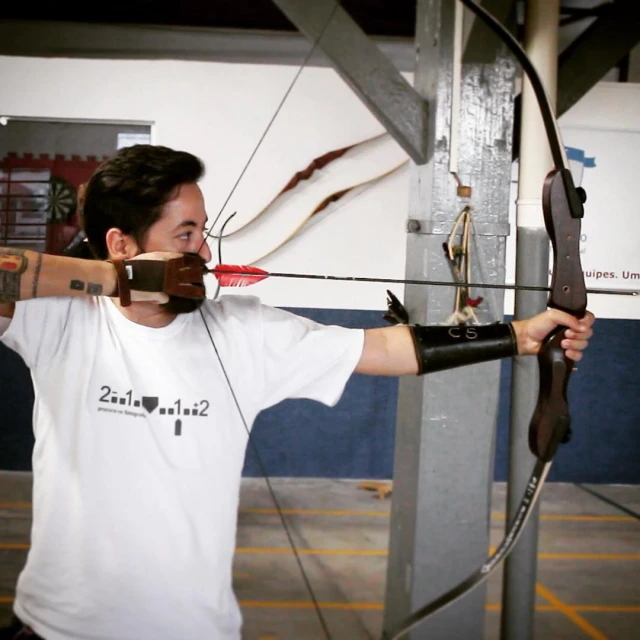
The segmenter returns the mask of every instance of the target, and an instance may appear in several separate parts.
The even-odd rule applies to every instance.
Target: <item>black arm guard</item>
[[[453,326],[433,325],[428,326],[412,325],[409,328],[413,339],[419,365],[418,375],[491,360],[517,355],[517,340],[511,323],[498,323],[489,325],[457,325]]]

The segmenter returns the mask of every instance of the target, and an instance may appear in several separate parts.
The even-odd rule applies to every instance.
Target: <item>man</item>
[[[448,333],[449,328],[396,326],[363,331],[322,325],[264,305],[254,296],[226,296],[214,302],[197,295],[176,295],[185,282],[173,283],[175,261],[185,254],[200,254],[200,266],[212,258],[203,238],[207,216],[198,182],[204,173],[201,162],[190,154],[146,145],[125,148],[101,165],[87,186],[84,209],[86,235],[97,261],[46,255],[14,249],[0,249],[0,314],[10,320],[1,340],[21,355],[31,370],[35,390],[33,522],[30,553],[17,585],[12,639],[26,629],[47,640],[125,638],[238,640],[242,617],[231,587],[239,489],[248,431],[259,411],[290,397],[307,397],[333,406],[338,400],[351,373],[390,375],[416,374],[516,354],[536,354],[544,337],[559,324],[569,327],[562,345],[570,359],[579,361],[592,333],[593,315],[580,320],[553,309],[528,320]],[[153,282],[137,289],[141,264],[154,270]]]

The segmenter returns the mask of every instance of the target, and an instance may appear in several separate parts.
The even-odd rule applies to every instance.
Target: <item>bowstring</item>
[[[324,35],[336,12],[341,3],[337,0],[318,36],[313,43],[281,100],[245,164],[203,240],[198,253],[206,243],[228,203],[239,185],[252,161],[262,144],[284,104],[294,87],[302,72],[308,63]]]
[[[267,473],[265,465],[261,457],[254,439],[251,437],[249,428],[232,385],[229,377],[209,328],[204,317],[202,310],[200,309],[201,315],[226,381],[232,395],[233,400],[243,423],[245,429],[249,435],[249,440],[261,470],[270,494],[291,547],[294,551],[294,555],[298,564],[300,571],[315,608],[320,611],[319,605],[303,567],[299,555],[295,550],[294,542],[278,500]],[[231,219],[235,216],[237,212],[233,212],[223,223],[218,241],[218,260],[220,265],[222,262],[222,242],[224,235],[224,229]],[[326,623],[322,615],[319,615],[321,625],[328,638],[331,638]],[[218,283],[214,299],[217,299],[220,289],[220,281]]]
[[[332,640],[327,623],[322,613],[318,602],[306,572],[303,567],[300,555],[294,543],[293,538],[266,470],[266,467],[260,455],[259,450],[251,433],[238,399],[223,362],[201,308],[199,308],[200,314],[226,381],[236,407],[248,436],[248,439],[254,452],[267,486],[272,500],[275,506],[282,525],[295,558],[305,585],[313,604],[323,631],[328,640]]]
[[[218,264],[222,264],[222,241],[225,228],[232,218],[236,215],[237,211],[229,216],[222,225],[220,235],[218,238]],[[214,300],[218,298],[220,292],[221,286],[220,281],[217,282],[216,290],[213,297]]]
[[[266,468],[252,435],[238,399],[202,310],[200,307],[199,312],[237,410],[263,475],[272,500],[275,506],[307,590],[311,599],[319,621],[327,640],[333,640],[327,624],[304,568],[299,554],[270,480],[267,473]],[[340,4],[337,0],[318,36],[314,41],[268,124],[258,141],[203,240],[197,252],[199,254],[210,236],[224,210],[237,188],[270,129],[301,74],[317,47],[333,18]],[[221,231],[218,247],[219,256],[221,257],[221,245],[222,233]],[[219,285],[216,292],[216,298],[219,291]]]

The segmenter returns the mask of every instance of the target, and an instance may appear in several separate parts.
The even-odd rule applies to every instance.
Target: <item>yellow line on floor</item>
[[[640,554],[618,554],[596,553],[547,553],[538,553],[538,559],[569,560],[626,560],[635,561],[640,560]],[[490,547],[489,554],[493,554],[496,550],[495,547]]]
[[[640,554],[581,554],[577,553],[573,554],[569,553],[540,553],[537,558],[543,559],[566,560],[631,560],[636,561],[640,560]],[[370,556],[387,556],[387,550],[381,549],[297,549],[297,552],[302,555]],[[266,547],[238,547],[235,552],[245,554],[294,554],[293,550],[289,547],[268,548]]]
[[[616,522],[637,522],[637,519],[629,516],[610,516],[588,515],[574,515],[544,514],[540,516],[540,520],[551,521],[576,521],[580,522],[589,521]],[[497,519],[506,520],[506,514],[494,514],[491,515],[492,519]]]
[[[577,611],[611,613],[640,613],[640,606],[574,605],[568,605],[564,604],[562,608],[553,604],[541,605],[536,605],[535,609],[539,612],[560,611],[564,612],[565,608]],[[314,608],[314,602],[260,601],[240,601],[241,606],[247,608],[283,608],[306,609]],[[320,602],[319,605],[321,608],[345,610],[383,610],[384,606],[383,603],[370,602],[366,603],[358,602],[354,603]],[[487,611],[501,611],[501,604],[489,604],[485,607]]]
[[[240,601],[240,605],[245,608],[269,608],[292,609],[311,609],[315,608],[314,602],[269,601]],[[383,603],[347,603],[325,602],[319,602],[318,606],[323,609],[354,610],[383,610]]]
[[[390,511],[356,510],[303,509],[281,509],[283,515],[315,515],[338,516],[363,516],[386,517],[390,517]],[[628,516],[609,516],[587,515],[567,515],[549,514],[547,515],[541,515],[539,519],[551,521],[587,521],[636,522],[635,518]],[[278,515],[277,509],[271,508],[249,508],[240,510],[241,514]],[[497,520],[506,520],[506,515],[502,513],[492,513],[491,518]]]
[[[607,637],[576,612],[575,609],[569,606],[561,600],[545,587],[539,583],[536,583],[536,592],[554,606],[590,637],[594,640],[608,640]]]
[[[0,549],[29,549],[31,545],[24,543],[0,543]]]
[[[552,604],[545,605],[536,605],[535,609],[539,612],[562,611],[569,609],[576,611],[606,612],[625,613],[633,613],[640,612],[640,607],[614,606],[581,605],[575,606],[565,605],[562,609]],[[314,608],[314,602],[260,601],[240,601],[240,605],[245,608],[265,608],[310,609]],[[351,603],[324,602],[319,603],[320,608],[343,610],[383,610],[384,606],[383,603],[370,602],[366,603],[361,602]],[[488,611],[496,612],[501,610],[501,605],[497,604],[489,604],[484,608]]]
[[[283,515],[311,515],[338,516],[381,517],[388,518],[391,512],[387,510],[356,510],[326,509],[282,509]],[[620,522],[638,522],[635,518],[628,516],[573,515],[543,514],[539,519],[549,521],[569,521]],[[239,510],[241,514],[277,515],[278,511],[274,508],[247,508]],[[28,502],[0,502],[0,508],[31,508],[32,504]],[[497,520],[505,520],[506,516],[502,513],[492,513],[491,518]]]
[[[566,608],[576,611],[614,613],[640,613],[640,606],[580,605],[565,605]],[[245,608],[281,608],[310,609],[314,608],[314,604],[310,602],[249,601],[240,601],[240,605]],[[319,607],[328,609],[341,610],[383,610],[383,603],[349,603],[321,602]],[[539,612],[559,611],[559,607],[550,604],[546,605],[538,605],[534,608]],[[485,607],[487,611],[496,612],[501,610],[501,604],[490,604]],[[15,598],[11,596],[0,597],[0,604],[12,604]]]
[[[362,510],[338,510],[316,509],[282,509],[281,512],[285,515],[316,515],[339,516],[366,516],[383,517],[388,518],[390,515],[390,511]],[[239,510],[240,514],[278,515],[277,509],[269,508],[248,508]]]
[[[640,613],[640,606],[624,606],[602,605],[570,605],[572,609],[585,612],[599,612],[606,613],[610,612],[619,613]]]
[[[640,560],[640,554],[608,554],[586,553],[540,553],[537,558],[542,559],[565,560],[602,560],[635,561]],[[338,556],[381,556],[386,557],[388,553],[386,549],[295,549],[299,555]],[[295,553],[290,547],[237,547],[236,554],[265,554],[286,555]],[[0,543],[0,549],[15,550],[24,550],[29,549],[30,545],[26,543]]]
[[[350,556],[387,556],[387,550],[377,549],[368,550],[364,549],[296,549],[297,553],[301,555],[321,555]],[[294,554],[293,550],[289,547],[270,548],[240,547],[236,549],[236,553],[245,554]]]
[[[535,610],[539,612],[554,611],[558,610],[553,605],[549,605],[536,605]],[[502,608],[500,604],[490,604],[485,607],[486,611],[495,612],[499,612]]]

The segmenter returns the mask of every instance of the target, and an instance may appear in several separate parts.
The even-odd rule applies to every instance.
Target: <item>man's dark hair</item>
[[[106,233],[111,228],[118,228],[124,233],[134,237],[138,245],[142,246],[145,234],[161,215],[163,206],[175,196],[177,188],[183,184],[198,182],[204,174],[204,165],[197,157],[187,152],[174,150],[163,146],[145,145],[136,145],[122,149],[101,164],[90,179],[86,190],[83,210],[85,232],[93,254],[100,259],[107,259]]]

